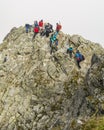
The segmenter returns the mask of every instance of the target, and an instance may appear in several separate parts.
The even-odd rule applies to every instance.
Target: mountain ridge
[[[103,97],[104,91],[104,50],[101,46],[90,41],[85,39],[79,35],[73,35],[71,36],[60,31],[57,37],[59,41],[58,50],[51,55],[50,50],[49,41],[50,43],[50,37],[42,37],[38,34],[32,42],[33,33],[32,31],[27,34],[25,31],[25,27],[21,27],[17,28],[14,27],[10,32],[4,39],[3,42],[0,46],[0,98],[1,96],[0,105],[0,125],[0,129],[3,130],[59,130],[75,130],[81,129],[81,125],[88,119],[92,117],[93,115],[102,116],[104,111],[104,101]],[[81,69],[78,69],[74,57],[70,58],[66,51],[70,44],[73,46],[75,52],[77,48],[85,56],[85,60],[81,64]],[[6,54],[7,56],[7,60],[4,64],[3,62]],[[75,124],[73,127],[72,125],[75,120]]]

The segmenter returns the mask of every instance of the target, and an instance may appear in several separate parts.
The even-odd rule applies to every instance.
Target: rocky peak
[[[104,110],[104,96],[103,98],[104,90],[104,50],[101,46],[83,38],[82,36],[76,35],[71,36],[64,33],[60,31],[57,37],[59,41],[58,50],[50,55],[50,48],[49,44],[50,40],[50,36],[48,37],[41,37],[39,33],[32,41],[33,31],[26,34],[25,27],[21,27],[17,28],[14,27],[6,37],[5,37],[3,42],[0,46],[0,101],[0,129],[3,130],[7,129],[10,130],[70,130],[74,130],[79,124],[77,123],[73,128],[72,125],[74,119],[76,123],[80,118],[86,121],[86,118],[90,118],[94,113],[98,115],[103,114]],[[70,44],[74,48],[74,52],[78,49],[85,57],[84,61],[80,63],[81,65],[81,69],[78,69],[74,58],[74,54],[71,59],[66,52]],[[6,55],[7,55],[5,63],[3,62]]]

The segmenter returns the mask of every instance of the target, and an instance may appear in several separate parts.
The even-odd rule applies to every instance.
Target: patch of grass
[[[98,118],[93,118],[89,120],[83,125],[81,130],[104,130],[104,117],[100,117]]]
[[[53,130],[61,130],[60,126],[58,126],[53,128],[51,129]]]

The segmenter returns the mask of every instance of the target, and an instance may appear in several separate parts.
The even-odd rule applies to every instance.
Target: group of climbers
[[[32,39],[34,39],[37,34],[40,33],[40,36],[44,36],[48,37],[50,36],[50,49],[51,47],[50,54],[51,54],[56,51],[58,50],[58,41],[57,36],[62,27],[60,22],[58,23],[56,23],[56,28],[55,33],[53,29],[53,25],[49,23],[43,23],[43,20],[38,21],[40,22],[36,21],[34,21],[34,25],[33,30],[34,34]],[[79,69],[81,68],[80,63],[82,61],[85,59],[83,55],[79,52],[79,51],[78,49],[75,53],[73,50],[73,47],[71,46],[67,49],[67,53],[69,53],[70,58],[72,58],[72,54],[76,55],[74,57],[76,60],[77,65]],[[25,25],[26,31],[27,34],[31,29],[32,26],[28,24]],[[51,33],[51,37],[50,34],[50,32]]]
[[[35,37],[39,32],[40,34],[40,36],[44,36],[49,37],[50,36],[50,47],[51,49],[50,54],[54,53],[53,52],[58,50],[58,41],[57,36],[62,27],[60,22],[58,23],[56,23],[56,28],[54,32],[53,27],[53,25],[49,23],[43,23],[43,20],[38,21],[40,22],[36,21],[34,21],[33,30],[34,34],[32,38],[33,41]],[[25,25],[26,32],[27,34],[32,26],[28,24]],[[50,34],[50,32],[51,33],[51,37]]]
[[[76,50],[74,58],[76,59],[76,62],[79,69],[81,68],[80,63],[81,61],[85,60],[85,57],[81,54],[79,50]],[[74,54],[73,47],[71,46],[67,49],[67,53],[69,53],[70,57],[71,58],[72,58],[72,54]]]
[[[43,20],[38,21],[40,22],[36,21],[34,21],[34,23],[33,30],[34,34],[32,38],[33,41],[35,37],[39,32],[40,34],[40,36],[44,36],[49,37],[50,36],[50,47],[51,49],[50,54],[54,53],[53,52],[58,50],[58,41],[57,36],[62,27],[61,24],[62,23],[56,23],[56,28],[54,32],[53,27],[53,25],[49,23],[43,23]],[[31,26],[32,25],[27,24],[25,25],[26,31],[26,33],[28,33]],[[51,33],[51,37],[50,34],[50,32]]]
[[[44,36],[49,37],[49,34],[53,32],[54,30],[53,29],[53,25],[49,23],[43,23],[43,20],[38,21],[40,22],[36,21],[34,21],[33,29],[34,35],[33,36],[33,40],[35,38],[36,34],[40,33],[41,36]],[[32,25],[28,24],[25,24],[26,33],[29,33],[27,32],[31,31],[31,29]],[[61,24],[62,23],[56,23],[56,32],[58,33],[62,27]]]
[[[41,36],[44,36],[49,37],[49,34],[53,32],[53,27],[50,23],[44,24],[43,25],[43,20],[40,20],[39,23],[36,21],[35,20],[34,27],[34,33],[33,40],[38,32],[39,33],[40,33]]]
[[[40,33],[41,36],[44,36],[49,37],[49,34],[53,32],[53,25],[49,23],[43,23],[43,20],[38,21],[40,22],[36,21],[34,21],[33,30],[34,34],[32,39],[34,39],[37,34]],[[28,31],[31,30],[32,25],[28,24],[25,24],[26,33],[30,32]]]
[[[53,26],[49,23],[48,23],[44,25],[43,28],[40,29],[40,35],[43,36],[49,37],[49,34],[53,32]]]

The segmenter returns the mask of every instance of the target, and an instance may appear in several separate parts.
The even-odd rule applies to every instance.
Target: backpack
[[[79,57],[80,61],[86,60],[85,59],[85,57],[81,54],[79,52]]]
[[[85,58],[83,54],[82,56],[82,60],[85,60]]]

